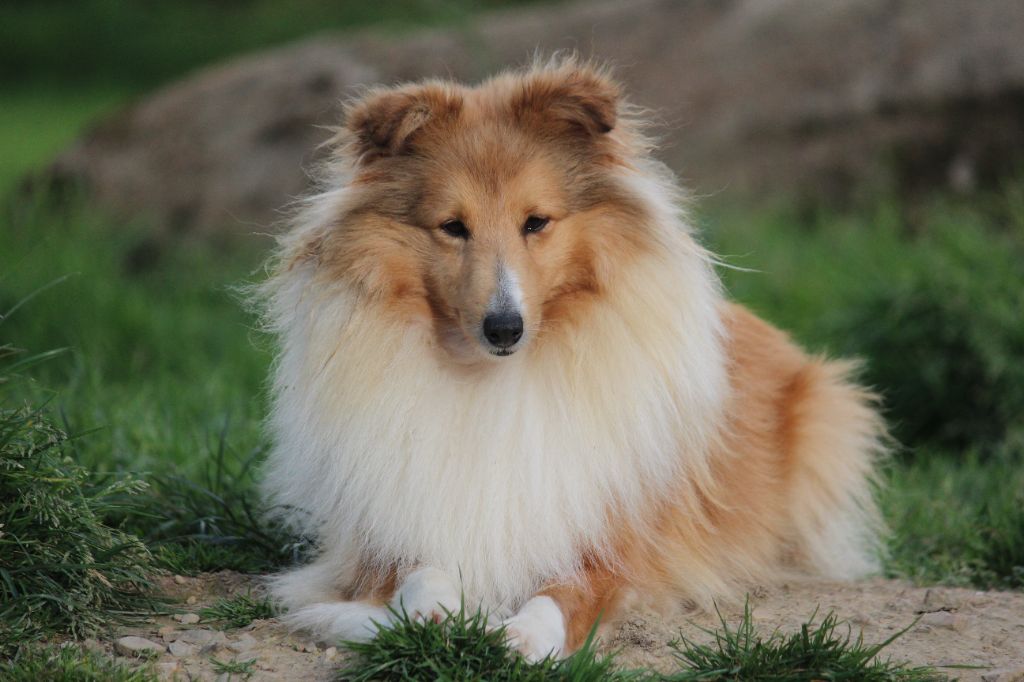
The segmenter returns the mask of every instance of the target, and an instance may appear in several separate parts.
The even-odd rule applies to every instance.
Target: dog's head
[[[440,345],[459,361],[470,362],[516,354],[585,309],[589,300],[600,296],[610,271],[642,246],[643,205],[618,181],[616,171],[628,165],[637,137],[622,120],[619,87],[603,71],[570,58],[503,75],[471,88],[444,82],[430,82],[372,91],[348,107],[339,153],[351,172],[342,215],[336,216],[315,247],[319,260],[347,280],[401,314],[428,321]]]

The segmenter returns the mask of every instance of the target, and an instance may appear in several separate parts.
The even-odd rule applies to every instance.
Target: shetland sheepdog
[[[495,76],[473,87],[437,80],[370,90],[347,107],[316,190],[305,202],[282,240],[263,294],[267,321],[280,342],[269,422],[274,444],[265,472],[265,490],[289,523],[316,539],[318,553],[308,564],[277,576],[271,584],[292,625],[331,639],[369,638],[392,621],[392,609],[435,621],[451,610],[481,608],[504,626],[510,644],[531,660],[576,650],[598,619],[607,624],[637,599],[708,604],[794,569],[848,579],[875,569],[879,527],[873,476],[885,436],[872,394],[851,381],[852,364],[807,355],[776,329],[724,297],[712,257],[694,236],[675,177],[653,157],[640,112],[623,100],[621,87],[602,66],[563,56]]]

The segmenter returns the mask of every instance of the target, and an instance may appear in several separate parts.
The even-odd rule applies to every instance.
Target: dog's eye
[[[534,216],[528,217],[523,226],[523,231],[526,233],[534,233],[542,231],[546,227],[549,222],[549,218]]]
[[[445,233],[453,237],[464,239],[468,239],[470,235],[469,231],[463,222],[453,219],[442,223],[441,228]]]

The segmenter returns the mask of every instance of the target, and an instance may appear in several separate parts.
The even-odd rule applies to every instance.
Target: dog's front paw
[[[506,640],[509,646],[517,650],[530,662],[536,662],[550,655],[557,657],[562,655],[566,639],[565,620],[561,610],[555,601],[547,596],[538,596],[528,600],[518,613],[504,621]]]
[[[416,570],[407,576],[392,599],[390,605],[397,612],[405,611],[411,619],[418,621],[431,620],[437,624],[445,619],[448,613],[458,611],[461,603],[460,593],[455,584],[443,571],[429,567],[425,567]]]

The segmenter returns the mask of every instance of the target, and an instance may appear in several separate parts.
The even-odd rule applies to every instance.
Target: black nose
[[[491,344],[498,348],[507,348],[515,344],[521,337],[523,333],[523,319],[518,313],[512,312],[510,313],[499,313],[487,315],[483,323],[484,335]]]

